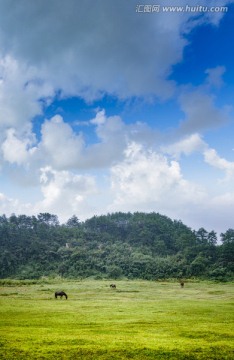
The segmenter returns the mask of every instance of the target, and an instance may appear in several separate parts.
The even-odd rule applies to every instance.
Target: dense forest
[[[57,216],[47,213],[41,213],[37,216],[15,215],[8,217],[4,215],[0,216],[0,278],[34,279],[44,276],[60,276],[70,278],[79,278],[92,277],[97,279],[106,278],[116,279],[120,278],[157,280],[171,278],[184,279],[193,277],[224,281],[233,280],[234,276],[234,229],[229,229],[220,235],[221,244],[217,244],[217,236],[214,231],[208,232],[202,227],[197,231],[192,230],[180,221],[176,221],[156,213],[120,213],[95,216],[81,223],[75,214],[64,224],[59,224]]]

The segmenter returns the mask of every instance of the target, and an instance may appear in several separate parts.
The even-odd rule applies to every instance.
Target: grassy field
[[[204,282],[187,282],[183,289],[175,282],[127,281],[116,281],[117,289],[111,289],[108,281],[87,280],[81,281],[70,281],[61,279],[53,280],[43,280],[37,282],[23,281],[0,281],[0,359],[88,359],[98,360],[103,359],[202,359],[206,360],[213,359],[234,359],[234,314],[233,310],[234,288],[232,283],[217,284]],[[64,290],[68,295],[68,300],[54,298],[55,290]]]

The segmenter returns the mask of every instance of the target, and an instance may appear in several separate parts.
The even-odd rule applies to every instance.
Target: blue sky
[[[219,234],[233,227],[234,195],[234,113],[233,109],[234,67],[233,35],[234,31],[234,0],[203,0],[198,4],[207,7],[202,11],[189,11],[187,1],[179,0],[175,4],[173,0],[150,2],[146,1],[106,0],[68,0],[8,1],[0,0],[0,214],[35,214],[47,212],[59,215],[60,222],[64,222],[74,214],[83,220],[92,216],[118,211],[133,211],[157,212],[183,222],[195,230],[203,227],[209,231],[214,230]],[[159,11],[152,11],[154,5],[160,5]],[[197,1],[190,1],[189,6],[197,6]],[[146,5],[150,5],[150,11],[144,11]]]

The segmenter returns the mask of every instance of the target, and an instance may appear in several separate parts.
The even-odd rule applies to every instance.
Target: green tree
[[[223,267],[225,267],[227,271],[234,273],[234,230],[232,229],[228,229],[225,233],[221,233],[221,238],[222,244],[220,247],[220,261]]]
[[[74,214],[71,218],[70,217],[66,223],[66,226],[69,227],[73,228],[74,227],[80,227],[80,222],[77,216],[75,215]]]
[[[234,229],[228,229],[225,233],[221,233],[221,240],[224,245],[229,244],[230,244],[234,243]]]
[[[37,216],[39,223],[44,224],[50,226],[58,226],[59,224],[58,218],[57,215],[55,215],[48,213],[41,213]]]

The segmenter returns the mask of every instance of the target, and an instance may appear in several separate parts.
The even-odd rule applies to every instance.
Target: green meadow
[[[35,281],[0,280],[0,359],[92,359],[97,360],[102,359],[205,359],[234,359],[234,288],[232,283],[186,282],[183,289],[177,282],[131,281],[116,281],[116,289],[110,289],[110,281],[102,280],[90,280],[72,281],[57,278],[53,280],[47,279]],[[68,299],[62,298],[54,299],[55,290],[64,290],[68,295]]]

